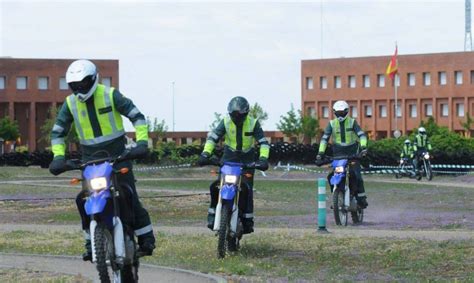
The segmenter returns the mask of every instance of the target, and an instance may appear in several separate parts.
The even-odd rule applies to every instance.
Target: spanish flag
[[[398,64],[397,59],[398,47],[396,46],[394,55],[392,57],[386,70],[386,75],[390,77],[392,80],[394,79],[396,74],[398,71]]]

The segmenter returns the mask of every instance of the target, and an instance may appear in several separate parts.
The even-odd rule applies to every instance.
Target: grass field
[[[347,237],[322,236],[316,233],[316,180],[292,180],[258,177],[255,183],[255,195],[256,233],[244,237],[240,251],[220,261],[216,257],[216,238],[210,230],[204,233],[198,228],[205,225],[209,196],[204,194],[182,197],[162,197],[166,195],[207,192],[213,178],[201,169],[195,171],[187,169],[181,176],[200,179],[173,178],[171,173],[160,176],[139,172],[137,185],[144,205],[149,211],[158,234],[157,249],[153,257],[147,258],[146,262],[224,275],[233,281],[303,281],[406,281],[410,282],[429,281],[461,281],[474,282],[474,242],[465,240],[432,241],[420,239],[402,239],[389,236],[391,231],[448,231],[471,231],[474,227],[472,188],[457,187],[454,178],[446,179],[449,184],[426,183],[387,183],[394,179],[366,178],[366,190],[369,196],[369,205],[363,225],[347,228],[336,228],[340,230],[380,229],[389,232],[386,237],[357,236]],[[77,225],[78,233],[68,232],[22,231],[0,232],[0,252],[9,252],[77,255],[82,253],[83,240],[79,230],[79,219],[73,198],[79,189],[68,186],[66,179],[51,179],[51,182],[25,185],[0,182],[0,196],[46,198],[54,196],[70,198],[62,200],[0,201],[0,222],[4,225],[11,223],[38,224],[66,224]],[[22,180],[43,179],[43,170],[28,171],[8,168],[4,173],[10,181],[25,176]],[[178,232],[172,233],[160,230],[160,226],[174,226]],[[328,209],[328,225],[330,230],[334,228],[331,212]],[[181,227],[189,229],[179,233]]]

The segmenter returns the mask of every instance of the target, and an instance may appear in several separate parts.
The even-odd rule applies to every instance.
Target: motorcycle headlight
[[[427,152],[424,156],[425,159],[429,159],[430,157],[430,156]]]
[[[233,175],[225,175],[224,179],[225,183],[227,183],[236,184],[237,180],[237,176]]]
[[[344,167],[342,166],[338,166],[335,168],[335,172],[338,173],[343,173],[344,171]]]
[[[98,178],[94,178],[90,180],[90,186],[92,190],[101,190],[106,188],[107,186],[107,179],[104,177],[100,177]]]

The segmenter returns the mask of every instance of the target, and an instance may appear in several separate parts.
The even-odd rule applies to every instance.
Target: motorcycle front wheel
[[[96,255],[96,267],[98,271],[100,280],[103,283],[109,283],[110,279],[108,271],[108,264],[113,262],[114,253],[114,249],[112,236],[110,232],[104,224],[99,223],[95,229],[94,238],[95,247]]]
[[[334,214],[336,225],[342,225],[347,226],[347,211],[344,207],[344,192],[338,188],[336,187],[335,186],[333,193],[333,206]]]
[[[428,161],[424,160],[424,165],[425,175],[427,180],[430,181],[433,179],[433,175],[431,165],[429,159]]]
[[[233,202],[229,201],[223,201],[221,211],[221,216],[219,229],[218,234],[218,241],[217,254],[218,258],[224,258],[228,247],[228,240],[230,240],[230,221],[232,210],[232,206]]]

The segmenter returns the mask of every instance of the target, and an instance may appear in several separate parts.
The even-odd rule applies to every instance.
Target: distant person
[[[212,155],[216,144],[224,137],[224,151],[222,160],[224,162],[249,163],[255,161],[255,142],[260,145],[259,160],[257,161],[260,168],[268,169],[268,160],[270,148],[258,119],[250,116],[249,113],[250,107],[248,101],[243,97],[238,96],[231,99],[227,108],[228,115],[222,119],[216,128],[209,133],[204,149],[198,162],[200,165],[207,164],[209,159]],[[245,169],[243,175],[243,182],[246,182],[249,186],[248,190],[242,188],[240,196],[242,207],[239,206],[243,213],[242,221],[244,234],[252,233],[254,231],[253,179],[255,169]],[[211,203],[208,212],[208,222],[207,227],[212,230],[214,225],[215,217],[215,211],[218,200],[218,181],[212,183],[210,188],[211,198]]]
[[[415,156],[414,163],[415,168],[416,172],[417,175],[421,175],[420,168],[421,164],[422,163],[418,161],[423,157],[423,153],[428,152],[432,150],[432,147],[428,138],[426,130],[424,127],[418,127],[418,132],[415,138],[413,146]]]
[[[318,162],[324,158],[326,149],[331,135],[333,143],[332,148],[334,158],[343,158],[359,154],[363,156],[367,155],[367,137],[354,118],[348,117],[349,110],[349,106],[347,102],[341,100],[334,103],[333,108],[333,112],[336,118],[330,121],[325,130],[320,142],[318,153],[316,158]],[[350,164],[349,169],[350,175],[355,177],[355,182],[357,186],[357,194],[356,199],[359,206],[364,209],[368,206],[367,198],[361,173],[360,161],[355,161]]]
[[[415,173],[414,154],[412,145],[410,140],[408,139],[406,139],[402,148],[402,150],[400,154],[400,164],[401,166],[404,162],[408,165],[413,165],[413,169],[412,173],[413,177],[416,173]]]
[[[96,66],[89,60],[76,60],[68,68],[66,74],[66,80],[73,94],[69,95],[57,115],[51,136],[52,149],[54,156],[49,168],[52,174],[57,175],[65,171],[66,164],[65,157],[65,139],[73,122],[81,145],[83,162],[103,157],[119,157],[125,150],[126,139],[122,119],[122,115],[127,117],[135,127],[136,133],[137,147],[141,147],[143,153],[148,152],[148,128],[144,116],[138,109],[131,100],[122,95],[117,89],[99,84],[99,76]],[[117,174],[118,182],[128,184],[132,189],[131,200],[133,211],[122,211],[127,214],[133,215],[132,226],[138,239],[139,248],[137,252],[139,256],[151,255],[155,247],[155,240],[148,212],[142,207],[136,191],[135,180],[132,170],[132,165],[130,160],[116,164],[116,169],[127,167],[129,171],[125,174]],[[85,212],[84,205],[88,192],[81,190],[76,199],[77,206],[81,216],[86,242],[86,251],[83,255],[84,261],[92,260],[92,256],[89,226],[90,222],[89,216]]]

